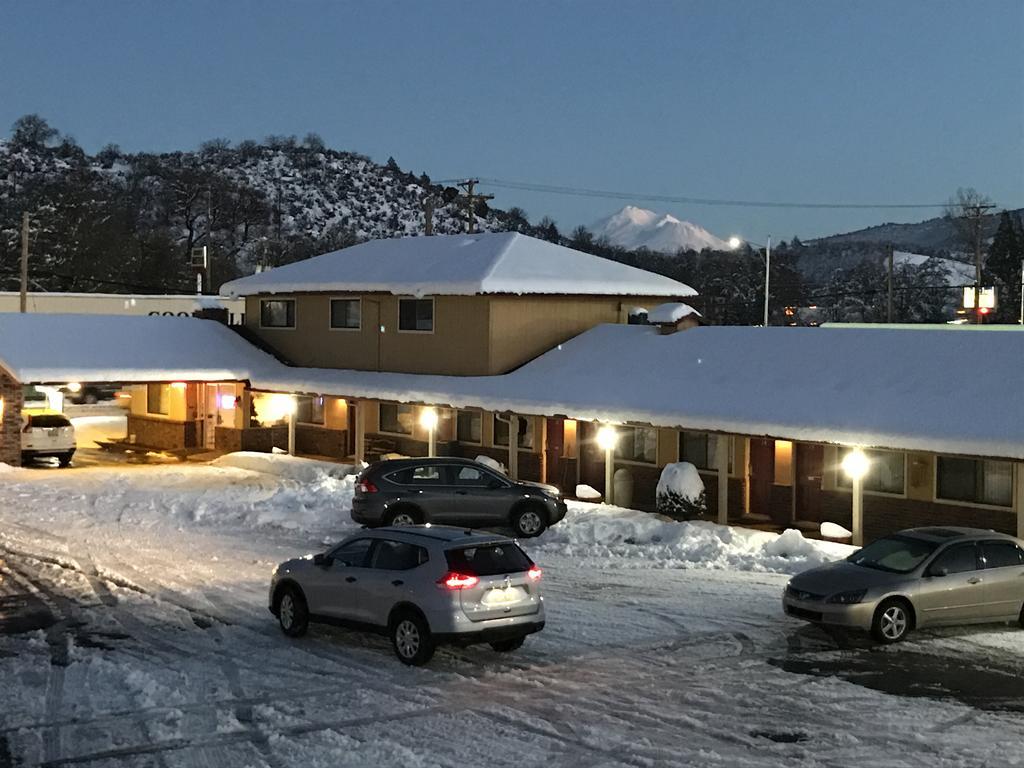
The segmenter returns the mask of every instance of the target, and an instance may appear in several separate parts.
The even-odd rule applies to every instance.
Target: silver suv
[[[400,661],[419,666],[429,661],[439,643],[464,645],[487,642],[498,652],[518,650],[527,635],[540,631],[546,622],[540,586],[541,571],[514,540],[502,536],[428,524],[360,531],[324,553],[288,561],[275,568],[270,584],[269,607],[286,635],[293,637],[304,635],[310,622],[332,623],[387,634]]]

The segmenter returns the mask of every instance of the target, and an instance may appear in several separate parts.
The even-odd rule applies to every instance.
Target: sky
[[[630,200],[572,196],[484,186],[498,207],[521,206],[534,222],[550,214],[564,231],[590,224],[630,202],[694,221],[722,237],[813,237],[890,221],[919,221],[942,213],[940,208],[860,210],[731,207],[645,201],[643,195],[780,202],[936,204],[948,200],[959,187],[975,187],[1003,207],[1024,208],[1024,0],[804,2],[799,0],[517,2],[185,2],[2,2],[0,8],[0,133],[24,113],[37,113],[92,152],[111,142],[129,151],[189,150],[208,138],[242,139],[317,131],[330,146],[362,153],[438,179],[472,176],[536,184],[636,193]]]

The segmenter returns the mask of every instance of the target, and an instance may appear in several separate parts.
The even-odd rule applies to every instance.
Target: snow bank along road
[[[295,553],[317,551],[354,528],[347,517],[352,482],[333,470],[275,461],[235,466],[230,461],[215,465],[0,471],[0,765],[287,766],[783,766],[1021,766],[1023,694],[1012,695],[1023,666],[1018,653],[1024,632],[1007,628],[921,634],[898,648],[875,650],[862,640],[834,638],[781,616],[779,598],[787,573],[839,554],[800,539],[664,523],[638,512],[574,505],[568,519],[528,547],[545,571],[549,626],[515,654],[497,655],[487,647],[440,651],[429,668],[406,668],[396,661],[385,639],[321,627],[299,642],[283,637],[265,606],[271,567]],[[977,701],[919,679],[933,670],[974,670],[1007,696]],[[893,696],[901,671],[918,696]]]

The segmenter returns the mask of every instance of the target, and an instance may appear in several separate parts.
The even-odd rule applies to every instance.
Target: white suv
[[[270,584],[269,606],[286,635],[297,637],[305,633],[310,622],[336,623],[389,635],[400,662],[419,666],[430,660],[438,643],[465,645],[487,641],[495,651],[506,652],[520,648],[526,636],[544,628],[545,614],[540,587],[541,571],[514,540],[502,536],[450,527],[423,525],[363,530],[322,554],[288,561],[276,568]]]
[[[70,464],[76,449],[75,429],[69,419],[62,414],[49,412],[22,412],[21,451],[22,464],[26,465],[38,458],[56,457],[61,467],[66,467]]]

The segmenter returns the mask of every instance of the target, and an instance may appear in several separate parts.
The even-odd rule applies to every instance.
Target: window
[[[481,444],[481,413],[478,411],[464,411],[460,410],[457,414],[457,438],[458,442],[466,443]]]
[[[681,431],[679,439],[679,451],[680,461],[692,463],[699,470],[717,471],[716,461],[717,439],[729,439],[725,436],[720,436],[704,433]],[[730,450],[728,460],[728,470],[732,472],[732,456]]]
[[[335,562],[351,567],[366,567],[367,563],[367,557],[373,540],[368,538],[362,538],[343,543],[332,552],[331,555]]]
[[[962,544],[953,546],[941,553],[933,562],[929,568],[929,574],[935,574],[945,568],[948,574],[962,573],[977,570],[978,566],[976,549],[974,544]]]
[[[51,414],[34,414],[29,417],[31,428],[43,428],[47,429],[71,427],[72,423],[63,415]]]
[[[937,458],[937,495],[938,499],[1011,507],[1013,486],[1012,473],[1012,463],[1008,462],[941,456]]]
[[[653,464],[657,462],[657,442],[658,434],[656,428],[646,427],[626,427],[620,431],[615,447],[615,456],[619,459]]]
[[[324,424],[324,400],[323,396],[300,396],[296,398],[296,421],[303,423],[316,424],[320,425]]]
[[[449,550],[445,553],[450,568],[461,574],[486,576],[527,571],[533,564],[529,557],[515,544],[511,542],[507,544],[482,546]]]
[[[427,562],[429,558],[426,549],[411,544],[389,540],[378,540],[372,554],[370,567],[383,570],[409,570]]]
[[[330,329],[347,329],[358,330],[361,326],[361,299],[331,299],[330,304]]]
[[[519,431],[518,436],[518,447],[521,449],[532,449],[534,442],[534,437],[533,420],[528,418],[518,417],[518,424]],[[496,413],[493,418],[493,442],[495,446],[509,446],[509,422],[502,420]]]
[[[269,299],[261,301],[261,328],[295,328],[295,299]]]
[[[875,541],[852,554],[847,561],[860,566],[895,573],[908,573],[917,567],[938,548],[936,543],[909,536],[893,535]]]
[[[151,383],[147,385],[147,413],[152,414],[166,415],[169,413],[166,394],[168,389],[167,385],[156,383]]]
[[[863,489],[867,491],[895,494],[903,494],[905,490],[905,453],[899,452],[872,450],[864,450],[869,462],[867,474],[863,477]],[[837,474],[837,485],[844,488],[852,488],[852,481],[841,468]]]
[[[445,484],[444,466],[439,465],[422,465],[398,470],[387,475],[387,479],[394,483],[408,485],[433,484],[438,485]]]
[[[409,405],[382,403],[379,406],[379,428],[381,432],[397,434],[411,435],[413,431],[414,419],[413,407]]]
[[[432,297],[425,299],[399,299],[399,331],[433,332],[434,304]]]
[[[449,471],[453,476],[453,484],[461,486],[482,487],[488,487],[493,483],[497,482],[504,486],[506,484],[495,476],[476,467],[462,466],[449,466]]]
[[[1024,554],[1018,546],[1010,541],[986,541],[981,543],[986,568],[1018,567],[1024,564]]]

